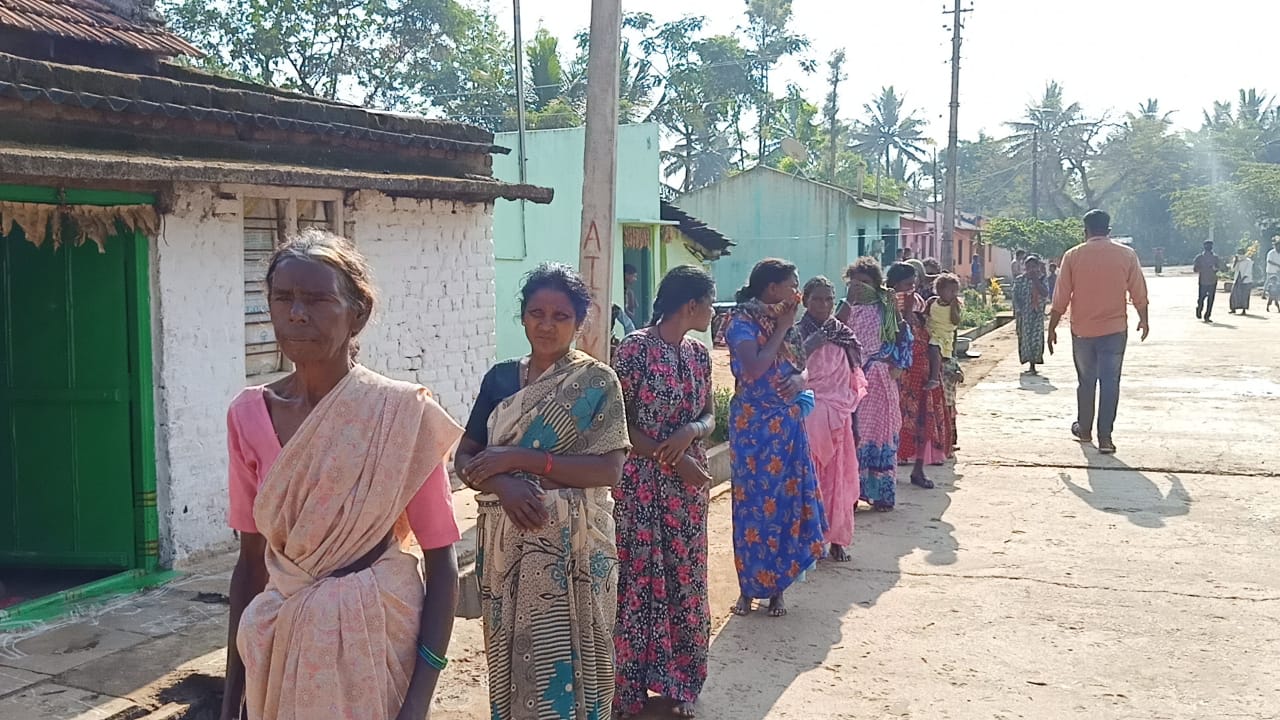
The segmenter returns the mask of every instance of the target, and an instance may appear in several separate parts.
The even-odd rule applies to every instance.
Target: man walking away
[[[1220,259],[1214,254],[1214,241],[1206,241],[1203,245],[1204,252],[1196,258],[1193,267],[1199,278],[1199,290],[1197,302],[1196,317],[1210,324],[1217,289],[1218,273],[1221,263]]]
[[[1057,342],[1056,330],[1063,315],[1070,309],[1073,354],[1078,376],[1078,418],[1071,431],[1079,442],[1091,442],[1095,411],[1095,391],[1097,395],[1098,449],[1103,454],[1114,454],[1116,450],[1112,434],[1118,407],[1120,379],[1127,342],[1128,300],[1133,302],[1139,317],[1138,329],[1144,342],[1149,333],[1147,288],[1138,257],[1132,249],[1110,240],[1110,215],[1095,208],[1084,216],[1086,242],[1067,252],[1062,261],[1048,332],[1048,344],[1051,354]]]
[[[1266,256],[1266,281],[1265,290],[1268,303],[1264,312],[1269,312],[1273,303],[1280,311],[1280,236],[1276,236],[1273,240],[1273,247]]]

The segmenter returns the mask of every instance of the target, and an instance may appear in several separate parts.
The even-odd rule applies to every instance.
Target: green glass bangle
[[[422,644],[418,645],[418,656],[431,667],[438,671],[442,671],[448,666],[448,660],[437,655],[429,648]]]

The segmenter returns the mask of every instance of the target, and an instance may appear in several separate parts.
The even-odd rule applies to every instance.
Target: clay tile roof
[[[161,24],[128,20],[100,0],[0,0],[0,26],[46,35],[50,35],[103,45],[116,46],[161,56],[202,55],[199,50],[170,32]]]

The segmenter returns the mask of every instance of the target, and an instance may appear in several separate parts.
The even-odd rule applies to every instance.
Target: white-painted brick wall
[[[208,186],[181,186],[176,190],[174,212],[165,216],[153,255],[153,343],[157,380],[155,396],[157,411],[158,506],[162,559],[172,563],[216,549],[235,540],[226,522],[227,497],[225,412],[230,401],[245,384],[244,337],[243,222],[239,203],[219,202]]]
[[[225,413],[229,402],[245,386],[243,217],[240,203],[218,199],[210,186],[189,185],[177,188],[174,211],[166,216],[153,255],[153,313],[157,419],[158,503],[163,560],[176,563],[231,546],[235,538],[226,524],[227,502]],[[362,337],[361,361],[376,371],[426,385],[458,422],[464,422],[485,371],[495,361],[492,205],[390,198],[374,191],[353,195],[348,217],[356,246],[371,261],[382,303]]]
[[[353,196],[349,210],[353,225],[353,242],[372,264],[376,283],[382,294],[382,306],[361,338],[361,361],[372,369],[396,378],[417,382],[429,388],[458,422],[464,424],[483,377],[496,354],[494,281],[495,275],[492,241],[492,205],[441,200],[394,199],[377,192],[361,191]]]

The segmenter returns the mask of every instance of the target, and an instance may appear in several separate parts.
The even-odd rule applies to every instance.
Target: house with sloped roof
[[[362,362],[375,370],[430,387],[450,413],[463,418],[496,351],[492,217],[497,200],[551,201],[551,190],[496,180],[492,156],[507,152],[483,129],[440,120],[374,111],[202,73],[170,61],[198,51],[165,28],[147,3],[127,0],[0,0],[0,509],[0,584],[7,586],[8,602],[22,599],[21,581],[35,572],[111,585],[229,546],[235,538],[227,527],[225,411],[242,386],[266,383],[288,369],[273,337],[264,299],[264,261],[282,240],[300,228],[323,227],[349,237],[373,265],[382,303],[362,338]]]
[[[730,300],[738,288],[745,284],[755,263],[770,256],[786,259],[797,265],[802,283],[816,275],[823,275],[839,285],[845,267],[860,257],[870,255],[892,263],[900,246],[900,217],[911,211],[840,187],[760,165],[680,196],[674,202],[734,239],[733,255],[713,265],[720,300]]]

